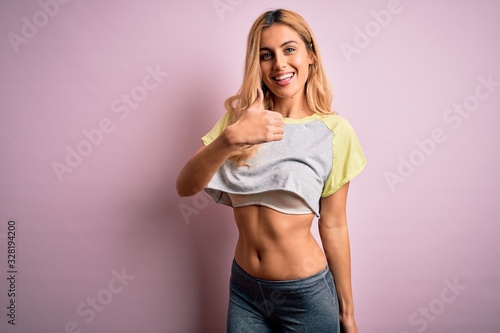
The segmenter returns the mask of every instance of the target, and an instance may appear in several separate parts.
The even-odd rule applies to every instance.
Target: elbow
[[[187,197],[191,196],[195,194],[195,192],[189,190],[181,187],[178,184],[176,187],[177,195],[180,197]]]
[[[196,194],[202,190],[203,189],[197,189],[192,187],[186,186],[177,181],[176,184],[176,191],[179,197],[187,197],[192,196]]]
[[[189,192],[178,190],[180,189],[177,189],[177,193],[179,197],[188,197],[192,195],[194,195],[189,193]]]

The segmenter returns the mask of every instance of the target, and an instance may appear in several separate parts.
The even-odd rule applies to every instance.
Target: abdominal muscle
[[[322,250],[310,231],[314,214],[292,215],[281,213],[268,207],[252,205],[234,208],[234,215],[239,232],[239,236],[235,252],[235,259],[239,266],[249,274],[255,277],[268,280],[289,280],[309,277],[323,270],[327,264],[326,259]]]

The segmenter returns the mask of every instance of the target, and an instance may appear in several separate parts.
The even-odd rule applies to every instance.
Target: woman
[[[346,205],[349,183],[365,166],[365,159],[354,131],[346,120],[330,111],[331,95],[315,39],[309,27],[302,17],[293,12],[280,9],[264,13],[253,24],[248,37],[244,79],[238,94],[228,99],[225,104],[227,111],[208,134],[202,138],[203,146],[184,166],[177,179],[177,190],[180,196],[191,196],[204,189],[219,203],[232,206],[239,233],[231,273],[227,332],[339,332],[339,321],[342,332],[357,333],[351,289],[350,250],[346,218]],[[323,251],[310,231],[315,216],[319,218],[319,229]]]

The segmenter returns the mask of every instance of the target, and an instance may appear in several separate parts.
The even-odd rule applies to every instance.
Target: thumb
[[[257,107],[258,108],[262,108],[263,100],[264,100],[264,96],[263,92],[261,88],[258,88],[257,91],[257,96],[255,100],[252,104],[251,106]]]

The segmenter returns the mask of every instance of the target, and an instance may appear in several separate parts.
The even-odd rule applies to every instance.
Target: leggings
[[[328,267],[315,275],[302,279],[279,281],[273,281],[256,278],[246,273],[233,259],[230,282],[230,297],[227,324],[227,333],[272,333],[276,332],[339,333],[339,311],[337,295],[332,275]]]

